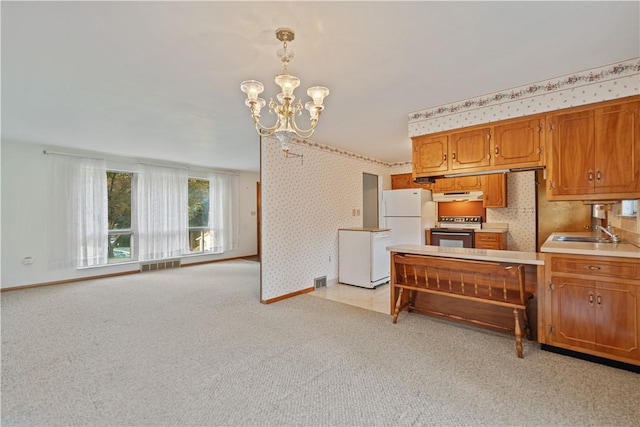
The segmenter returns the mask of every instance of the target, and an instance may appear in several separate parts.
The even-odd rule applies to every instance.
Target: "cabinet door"
[[[543,164],[544,154],[543,155],[542,123],[542,119],[539,118],[535,119],[528,119],[494,127],[493,136],[494,165],[499,166],[534,166]]]
[[[440,178],[435,180],[435,184],[433,186],[433,192],[438,193],[451,192],[456,190],[456,178]]]
[[[474,247],[480,249],[491,249],[500,250],[504,249],[502,238],[502,233],[482,232],[476,232],[475,235],[475,243]]]
[[[569,195],[590,194],[594,192],[595,166],[594,118],[593,110],[575,113],[563,114],[552,116],[550,121],[551,151],[550,179],[548,181],[549,190],[552,196],[563,195]]]
[[[448,150],[448,139],[446,135],[431,137],[422,137],[413,139],[413,174],[416,176],[428,176],[437,172],[443,172],[448,170],[448,164],[447,160]]]
[[[558,275],[552,275],[551,280],[554,285],[554,289],[551,293],[552,315],[552,324],[555,330],[551,336],[554,343],[561,343],[566,345],[594,350],[596,341],[595,313],[596,305],[595,283],[591,281]]]
[[[640,334],[639,328],[640,314],[638,292],[640,288],[636,286],[623,284],[598,282],[596,286],[596,350],[625,357],[640,358],[639,344]]]
[[[507,206],[507,197],[506,174],[491,174],[483,176],[483,207],[488,208],[503,208]]]
[[[412,179],[412,173],[407,173],[405,174],[397,174],[391,175],[391,189],[402,189],[411,188],[411,184],[413,184]]]
[[[482,190],[482,176],[469,176],[467,177],[459,177],[455,178],[456,189],[461,191],[465,191]]]
[[[639,124],[640,103],[629,103],[595,110],[595,193],[612,193],[640,191],[640,143],[636,140],[640,137]]]
[[[450,134],[450,146],[451,170],[461,170],[489,166],[491,158],[490,139],[491,135],[490,128],[482,128],[474,130]]]

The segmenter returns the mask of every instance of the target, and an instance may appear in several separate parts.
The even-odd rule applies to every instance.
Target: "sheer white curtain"
[[[211,230],[213,237],[213,252],[221,252],[237,249],[239,245],[239,228],[238,224],[239,206],[239,177],[235,175],[220,173],[212,173],[208,176],[210,183],[210,203],[211,203],[209,224],[211,225]]]
[[[106,160],[81,158],[79,168],[80,175],[78,181],[76,207],[75,213],[78,231],[77,239],[78,261],[78,267],[85,267],[108,264],[108,199],[106,169]]]
[[[140,166],[136,192],[137,206],[137,225],[139,248],[138,256],[140,260],[151,260],[176,257],[188,252],[188,215],[187,211],[188,199],[188,184],[187,169],[182,169],[152,166],[144,164]]]
[[[49,266],[53,269],[68,269],[77,267],[77,253],[76,248],[77,234],[77,225],[75,217],[75,194],[80,166],[77,158],[58,155],[46,155],[49,180],[46,184],[48,188],[48,215],[49,223],[47,227],[47,247]]]
[[[50,154],[47,160],[49,178],[49,216],[48,237],[47,241],[49,262],[50,267],[60,269],[94,266],[108,264],[108,208],[105,161],[64,155]]]

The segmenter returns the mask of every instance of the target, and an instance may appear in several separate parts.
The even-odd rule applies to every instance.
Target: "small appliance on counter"
[[[339,275],[338,279],[340,283],[369,288],[374,288],[389,281],[390,275],[390,254],[386,248],[391,244],[390,230],[386,229],[358,228],[339,229],[339,257],[338,261]]]
[[[430,243],[434,246],[451,247],[474,248],[474,236],[475,230],[481,229],[482,225],[482,216],[441,216],[437,227],[431,228],[430,233],[431,238]]]

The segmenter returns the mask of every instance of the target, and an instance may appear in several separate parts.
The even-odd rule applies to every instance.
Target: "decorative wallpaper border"
[[[401,166],[407,164],[411,164],[411,161],[401,162],[388,162],[384,161],[346,150],[309,140],[297,138],[293,138],[291,142],[311,148],[317,149],[338,155],[379,165],[389,167]]]
[[[580,87],[592,87],[594,92],[605,93],[605,88],[595,86],[599,83],[638,76],[638,83],[633,82],[634,87],[624,89],[619,93],[626,95],[633,91],[637,92],[640,81],[640,58],[634,58],[629,60],[563,76],[559,78],[530,84],[466,100],[408,114],[409,128],[408,137],[444,130],[454,125],[434,122],[425,128],[423,122],[439,121],[442,117],[449,116],[467,114],[471,111],[493,107],[527,99],[531,99],[568,90],[574,90]],[[299,138],[292,138],[292,143],[385,167],[399,167],[411,165],[411,161],[397,162],[389,162],[317,142],[311,140]],[[458,119],[454,127],[461,127],[468,126],[474,123],[468,119]],[[493,120],[508,118],[508,114],[504,117],[493,116]],[[549,105],[542,110],[553,108]]]
[[[458,113],[500,103],[519,100],[576,87],[595,84],[600,82],[640,73],[640,58],[635,58],[627,61],[564,76],[556,80],[543,81],[479,97],[473,98],[457,103],[448,104],[434,108],[411,113],[408,115],[409,123],[431,119],[437,116]]]

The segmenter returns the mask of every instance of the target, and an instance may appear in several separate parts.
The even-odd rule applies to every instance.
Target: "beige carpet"
[[[516,358],[512,337],[416,315],[404,315],[395,326],[388,315],[306,295],[267,305],[259,304],[259,263],[240,260],[192,267],[2,293],[2,402],[1,426],[32,425],[118,426],[131,425],[320,426],[471,425],[586,425],[637,426],[640,415],[640,375],[539,350],[536,344],[525,342],[525,359]]]

